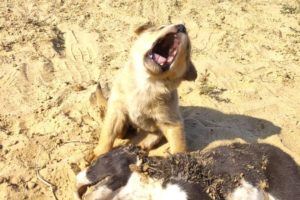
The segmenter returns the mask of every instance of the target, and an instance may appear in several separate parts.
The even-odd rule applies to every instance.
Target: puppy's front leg
[[[100,136],[99,143],[95,149],[94,150],[95,157],[105,153],[109,152],[113,147],[114,142],[117,137],[121,135],[122,135],[125,130],[126,126],[126,122],[127,118],[126,115],[119,106],[111,105],[108,108],[104,121],[103,127],[102,127]]]
[[[166,123],[160,124],[158,125],[163,134],[166,138],[170,146],[170,150],[172,154],[176,153],[183,152],[187,151],[185,135],[184,128],[183,124],[180,122],[173,124],[164,124]]]

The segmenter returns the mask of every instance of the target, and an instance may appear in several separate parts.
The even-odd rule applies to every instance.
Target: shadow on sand
[[[184,120],[188,146],[190,150],[195,150],[202,149],[210,143],[219,140],[227,140],[239,138],[251,143],[257,142],[258,139],[263,139],[269,136],[280,133],[281,128],[275,125],[271,122],[266,120],[252,117],[244,115],[232,114],[225,114],[219,111],[210,108],[190,106],[180,107]]]

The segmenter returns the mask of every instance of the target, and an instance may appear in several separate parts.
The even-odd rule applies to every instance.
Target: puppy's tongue
[[[167,59],[166,58],[155,53],[154,54],[154,58],[157,63],[161,65],[164,65],[167,61]]]

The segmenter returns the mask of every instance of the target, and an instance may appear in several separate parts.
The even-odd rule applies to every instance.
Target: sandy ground
[[[228,0],[127,1],[81,1],[77,0],[31,1],[3,0],[0,4],[0,155],[0,199],[18,200],[23,199],[72,199],[73,186],[75,174],[72,169],[76,165],[83,169],[86,164],[84,157],[94,147],[101,125],[99,114],[89,99],[96,86],[96,81],[109,85],[118,70],[126,59],[134,36],[133,29],[144,22],[150,21],[160,24],[185,22],[193,44],[192,57],[200,75],[194,83],[183,83],[179,89],[182,111],[185,121],[188,142],[191,149],[201,149],[234,141],[255,142],[264,142],[276,145],[291,155],[300,164],[300,2],[291,0],[255,0],[251,1],[243,0],[232,1]],[[159,150],[164,150],[168,146],[162,145]]]

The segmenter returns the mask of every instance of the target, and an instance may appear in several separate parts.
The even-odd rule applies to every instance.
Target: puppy
[[[159,27],[154,27],[147,25],[139,27],[136,31],[138,37],[132,47],[129,61],[119,74],[113,84],[110,96],[107,104],[107,108],[103,125],[101,131],[99,143],[94,150],[95,156],[106,153],[112,149],[115,139],[124,137],[128,123],[146,136],[138,144],[145,149],[150,149],[159,142],[162,137],[165,136],[170,146],[170,152],[174,153],[186,151],[186,145],[183,121],[179,110],[177,88],[183,80],[192,81],[196,79],[197,73],[190,57],[191,47],[190,41],[185,26],[181,24],[173,24]]]
[[[291,157],[276,147],[266,144],[240,144],[236,143],[228,146],[223,146],[217,147],[208,151],[199,151],[172,155],[168,158],[156,157],[148,157],[146,153],[134,146],[125,146],[117,148],[97,158],[96,162],[91,166],[77,175],[77,197],[87,200],[140,200],[149,199],[156,200],[165,199],[188,200],[209,200],[213,199],[236,200],[277,200],[300,199],[300,176],[297,165]]]

